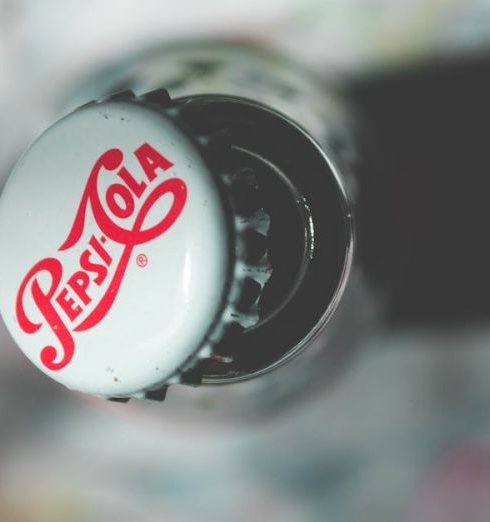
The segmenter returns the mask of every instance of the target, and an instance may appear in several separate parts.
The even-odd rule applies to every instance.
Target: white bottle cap
[[[196,147],[168,117],[151,107],[125,100],[111,100],[84,106],[53,125],[31,147],[20,160],[9,178],[0,198],[0,312],[15,341],[31,361],[52,378],[72,389],[110,397],[136,396],[163,383],[196,353],[222,310],[231,270],[229,229],[224,204],[214,179]]]

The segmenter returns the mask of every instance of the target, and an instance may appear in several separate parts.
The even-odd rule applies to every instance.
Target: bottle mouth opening
[[[354,234],[352,213],[344,189],[331,161],[306,132],[294,122],[268,107],[246,99],[216,95],[179,98],[174,103],[192,105],[193,118],[208,133],[224,128],[229,132],[232,146],[229,168],[233,170],[253,171],[256,178],[258,203],[271,220],[266,239],[265,251],[271,268],[271,275],[258,296],[259,320],[252,326],[245,328],[237,324],[228,329],[223,338],[215,347],[216,358],[204,361],[199,369],[203,384],[220,384],[245,380],[267,372],[279,366],[298,353],[335,312],[349,278],[354,246]]]

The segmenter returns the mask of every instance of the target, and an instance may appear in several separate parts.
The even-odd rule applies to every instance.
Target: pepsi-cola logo
[[[182,179],[175,177],[162,179],[162,174],[173,166],[172,162],[148,143],[144,143],[133,152],[141,169],[140,173],[132,173],[123,165],[124,155],[119,148],[108,149],[98,157],[89,175],[69,234],[58,249],[66,263],[66,253],[75,251],[80,252],[80,244],[83,238],[86,242],[80,255],[76,252],[76,269],[67,274],[60,256],[41,259],[27,272],[20,285],[16,300],[16,316],[21,329],[31,335],[47,327],[58,341],[57,347],[54,343],[41,348],[40,357],[42,363],[47,369],[55,371],[63,368],[72,360],[76,346],[74,334],[91,329],[105,318],[116,299],[135,246],[150,242],[165,233],[181,215],[187,199],[187,187]],[[158,202],[167,195],[171,195],[171,203],[156,223],[145,226],[145,220]],[[87,240],[86,223],[90,211],[96,228]],[[102,190],[99,182],[102,176],[111,176],[116,179]],[[119,246],[119,253],[116,259],[109,248],[110,244]],[[69,262],[73,267],[73,256]]]

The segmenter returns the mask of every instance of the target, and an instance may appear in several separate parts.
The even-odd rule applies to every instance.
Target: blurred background
[[[225,521],[439,522],[481,522],[490,520],[490,253],[486,247],[489,221],[487,155],[490,124],[490,0],[267,0],[242,2],[182,0],[101,0],[0,0],[0,186],[25,146],[58,116],[79,86],[101,68],[150,46],[196,37],[247,39],[283,51],[342,87],[355,109],[395,160],[390,186],[409,187],[402,202],[407,229],[411,231],[405,270],[384,325],[365,338],[349,365],[330,386],[274,415],[253,418],[195,415],[182,402],[177,409],[165,404],[115,404],[70,393],[38,372],[13,344],[2,325],[0,335],[0,522]],[[199,390],[190,394],[189,401],[198,400]]]

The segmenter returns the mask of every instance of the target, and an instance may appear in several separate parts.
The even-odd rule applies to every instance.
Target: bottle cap
[[[213,348],[232,321],[249,327],[258,319],[253,306],[270,272],[266,260],[256,261],[254,267],[247,265],[245,236],[251,232],[262,237],[267,233],[268,217],[259,209],[241,215],[229,193],[237,175],[246,186],[248,173],[221,172],[218,176],[207,159],[218,145],[226,148],[226,140],[181,130],[178,113],[172,110],[165,91],[157,91],[138,98],[129,92],[85,105],[54,124],[27,150],[10,175],[0,198],[0,270],[1,276],[0,311],[10,332],[26,356],[46,374],[71,389],[111,398],[150,396],[170,382],[178,381],[197,360],[212,357]],[[253,295],[243,307],[243,296],[251,278],[255,281]]]

